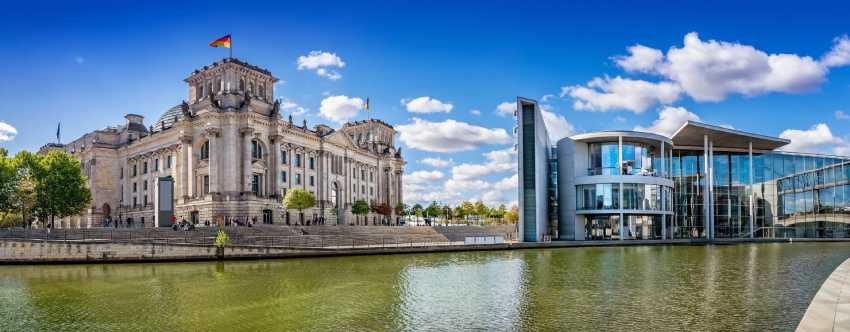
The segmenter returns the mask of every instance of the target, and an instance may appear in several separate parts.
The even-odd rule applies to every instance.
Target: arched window
[[[207,92],[209,95],[213,95],[214,94],[213,87],[213,82],[211,80],[207,82],[208,89],[207,87]]]
[[[252,140],[252,158],[255,159],[261,159],[263,155],[262,147],[260,143],[256,140]]]
[[[209,159],[209,140],[202,145],[202,146],[200,150],[200,158],[201,160],[205,160]]]
[[[261,84],[259,94],[262,99],[266,99],[266,89],[265,84]]]
[[[244,78],[240,78],[239,85],[239,89],[240,91],[244,91],[245,89],[245,83]]]
[[[252,95],[255,94],[254,86],[253,82],[249,82],[249,91]]]

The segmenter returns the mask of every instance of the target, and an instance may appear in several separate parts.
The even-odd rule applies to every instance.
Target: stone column
[[[181,146],[181,154],[178,162],[180,166],[179,179],[179,185],[180,195],[184,203],[190,198],[190,191],[189,189],[191,184],[190,180],[191,176],[191,168],[192,142],[192,137],[188,135],[185,135],[180,138]]]
[[[267,181],[269,184],[268,193],[276,197],[279,195],[280,179],[280,154],[282,135],[277,134],[269,135],[269,139],[272,143],[272,152],[270,155],[271,163],[269,180]]]
[[[242,127],[239,131],[243,138],[242,169],[242,191],[246,193],[251,192],[251,164],[252,166],[251,146],[252,136],[254,132],[254,129],[250,127]]]
[[[223,147],[220,146],[219,139],[221,130],[217,128],[206,128],[205,133],[209,140],[209,149],[208,168],[210,187],[210,194],[219,193],[220,191],[220,175],[221,169],[220,164],[223,158]]]

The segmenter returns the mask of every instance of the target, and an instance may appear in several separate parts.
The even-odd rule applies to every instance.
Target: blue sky
[[[462,199],[482,199],[494,203],[515,201],[509,137],[513,123],[512,117],[497,115],[497,106],[521,96],[543,101],[558,134],[611,129],[668,130],[688,118],[760,133],[793,138],[797,150],[844,154],[850,145],[850,53],[849,42],[848,5],[841,2],[798,1],[682,3],[672,7],[666,2],[644,1],[530,4],[500,1],[463,3],[411,1],[373,2],[203,2],[173,4],[159,1],[51,2],[8,3],[0,17],[0,32],[4,37],[0,61],[0,123],[0,146],[12,151],[33,150],[54,139],[56,124],[61,121],[64,141],[94,129],[122,123],[124,113],[138,113],[151,123],[168,108],[186,99],[187,89],[182,80],[194,69],[226,56],[226,50],[207,47],[209,41],[232,32],[235,56],[270,70],[285,83],[277,85],[276,95],[289,101],[290,111],[306,110],[307,122],[336,124],[327,115],[357,111],[351,119],[365,118],[355,99],[370,96],[374,115],[406,131],[399,140],[407,160],[406,194],[410,202],[434,199],[450,203]],[[308,58],[311,51],[325,52],[325,58]],[[427,157],[449,162],[421,162]],[[334,80],[327,77],[333,71],[342,77]],[[327,102],[323,117],[322,100],[338,97]]]

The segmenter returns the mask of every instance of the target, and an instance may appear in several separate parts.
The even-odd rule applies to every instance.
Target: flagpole
[[[233,48],[232,35],[229,31],[228,36],[230,37],[230,41],[229,54],[230,59],[233,59]]]

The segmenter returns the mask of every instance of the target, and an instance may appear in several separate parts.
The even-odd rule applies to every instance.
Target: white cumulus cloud
[[[638,44],[628,48],[630,55],[626,56],[615,56],[613,59],[617,65],[629,72],[653,72],[663,63],[664,55],[662,51]]]
[[[0,122],[0,142],[9,141],[13,140],[17,134],[17,130],[11,125],[5,122],[1,121]]]
[[[658,118],[648,127],[636,126],[633,130],[660,134],[669,137],[687,121],[699,121],[700,119],[698,115],[689,111],[683,107],[672,107],[668,106],[660,110]]]
[[[793,152],[826,153],[831,153],[844,155],[850,152],[850,142],[842,138],[833,135],[827,124],[823,123],[819,123],[805,130],[797,129],[788,129],[783,131],[779,137],[791,140],[791,142],[780,149]]]
[[[844,35],[834,39],[834,44],[831,50],[821,58],[820,62],[827,67],[833,67],[844,66],[850,64],[850,37]]]
[[[489,144],[508,144],[512,142],[511,136],[502,128],[486,128],[450,119],[440,122],[434,122],[413,118],[411,123],[396,126],[400,141],[413,149],[432,152],[455,152],[472,150],[482,145]]]
[[[565,117],[552,112],[541,109],[541,113],[549,135],[550,140],[553,144],[562,138],[575,134],[575,129],[573,125],[567,121]]]
[[[816,88],[824,81],[829,68],[850,64],[850,40],[845,36],[836,38],[831,51],[824,55],[819,61],[809,56],[781,53],[769,54],[752,46],[739,43],[713,40],[702,40],[696,32],[690,32],[684,38],[683,46],[670,48],[665,55],[659,50],[640,45],[628,47],[629,55],[614,57],[615,63],[626,71],[650,73],[658,75],[679,85],[687,95],[697,101],[721,101],[731,94],[751,96],[773,92],[800,93]]]
[[[496,106],[496,114],[503,117],[509,116],[513,116],[513,115],[516,110],[517,105],[516,102],[503,102]]]
[[[420,163],[434,167],[436,167],[441,168],[450,166],[454,163],[452,159],[444,159],[432,157],[428,157],[420,160],[419,161]]]
[[[320,107],[320,115],[326,119],[340,123],[346,122],[357,115],[358,111],[363,108],[363,100],[360,98],[350,98],[344,95],[325,97],[321,102]]]
[[[681,93],[681,88],[673,82],[663,82],[655,83],[647,81],[625,78],[618,76],[613,78],[607,77],[601,78],[595,78],[585,85],[567,86],[561,88],[561,97],[568,95],[574,99],[573,107],[578,110],[598,111],[602,112],[616,110],[626,110],[636,113],[640,113],[657,104],[668,105],[678,100]]]
[[[299,56],[297,60],[297,70],[313,70],[320,76],[333,80],[337,80],[342,78],[341,74],[329,68],[335,67],[338,68],[343,68],[346,64],[337,54],[329,52],[319,51],[311,51],[307,56]]]
[[[441,113],[439,112],[448,113],[455,107],[450,103],[445,103],[437,99],[426,96],[422,96],[411,100],[402,99],[401,102],[409,112],[416,113]]]
[[[404,174],[404,181],[413,184],[429,183],[443,178],[444,174],[439,171],[416,171],[409,174]]]

